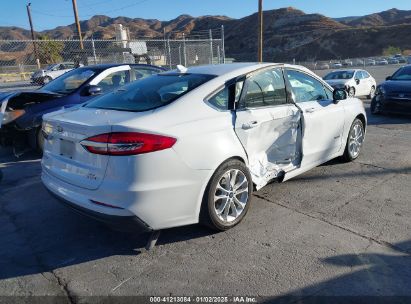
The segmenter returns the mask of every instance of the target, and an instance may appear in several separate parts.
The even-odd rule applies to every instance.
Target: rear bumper
[[[42,181],[48,190],[61,199],[84,209],[90,210],[95,216],[94,212],[116,218],[136,217],[143,222],[152,230],[156,230],[198,223],[199,210],[205,187],[212,173],[212,170],[197,170],[189,168],[180,161],[172,149],[139,155],[138,157],[109,159],[117,164],[108,165],[106,176],[100,186],[96,189],[89,189],[72,184],[57,177],[44,166],[45,156],[43,155]],[[93,201],[117,207],[115,208],[93,203]]]
[[[121,230],[130,231],[138,231],[142,233],[152,231],[151,227],[150,227],[135,215],[128,216],[124,216],[112,215],[105,214],[88,209],[80,206],[56,194],[52,191],[46,187],[49,193],[56,198],[59,202],[77,212],[83,215],[104,223],[111,227]]]

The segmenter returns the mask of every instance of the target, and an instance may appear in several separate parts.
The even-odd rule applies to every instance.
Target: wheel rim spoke
[[[363,129],[361,125],[357,123],[353,127],[350,133],[348,147],[351,156],[355,158],[359,154],[361,146],[363,142],[364,138],[364,134]]]
[[[245,208],[248,201],[248,181],[246,175],[241,170],[235,169],[230,169],[222,175],[216,186],[214,196],[214,205],[215,213],[221,221],[228,223],[234,221],[241,215]]]

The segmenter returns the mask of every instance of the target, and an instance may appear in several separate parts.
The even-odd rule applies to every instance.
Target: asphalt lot
[[[6,153],[0,154],[0,168],[4,175],[0,185],[0,295],[61,295],[69,302],[77,302],[81,296],[112,295],[233,295],[276,296],[291,295],[303,297],[309,295],[411,295],[411,187],[411,117],[368,115],[369,123],[362,155],[353,163],[343,163],[335,160],[284,183],[273,183],[254,193],[248,215],[240,225],[226,232],[216,233],[197,225],[166,230],[162,232],[158,245],[150,252],[138,249],[145,245],[147,236],[113,231],[94,221],[76,214],[59,204],[47,194],[40,182],[40,161],[33,155],[28,154],[18,160]]]

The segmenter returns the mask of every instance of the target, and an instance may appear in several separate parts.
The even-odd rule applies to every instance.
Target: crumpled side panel
[[[282,170],[282,168],[288,165],[298,158],[297,141],[298,129],[301,115],[298,110],[293,117],[286,117],[281,119],[273,120],[265,126],[259,129],[260,134],[254,134],[263,140],[259,141],[266,145],[259,148],[260,153],[252,153],[249,156],[249,167],[253,180],[256,185],[257,190],[263,187],[272,179],[277,177]],[[273,128],[274,130],[274,142],[272,141],[273,135]]]

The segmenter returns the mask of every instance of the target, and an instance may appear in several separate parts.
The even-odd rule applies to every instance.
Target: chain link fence
[[[33,72],[40,69],[62,69],[66,67],[107,63],[146,63],[166,67],[171,69],[180,64],[186,66],[223,63],[225,59],[223,38],[216,39],[210,38],[193,38],[184,36],[180,38],[166,39],[144,39],[120,40],[83,40],[81,44],[80,40],[0,40],[0,82],[6,82],[28,80]]]

